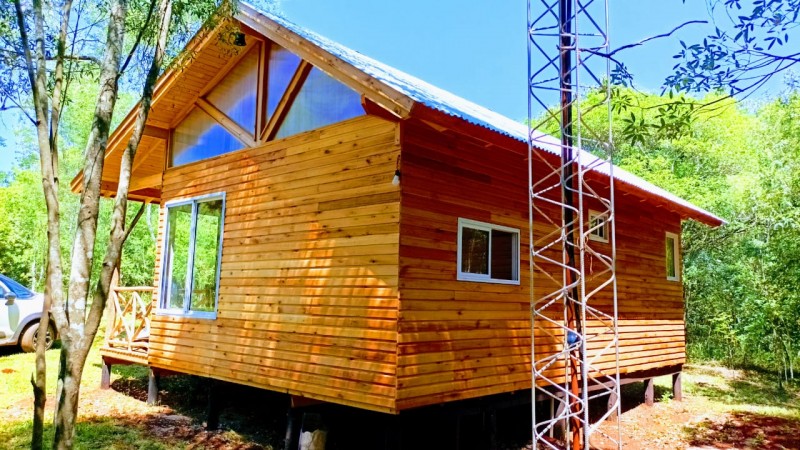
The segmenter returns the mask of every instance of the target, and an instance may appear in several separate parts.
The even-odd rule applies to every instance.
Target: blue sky
[[[402,0],[282,0],[281,7],[287,18],[296,23],[381,61],[517,120],[524,120],[527,115],[526,78],[527,73],[526,32],[526,2],[522,0]],[[668,31],[687,20],[706,17],[705,0],[688,0],[686,5],[679,0],[648,1],[610,0],[611,46],[616,47]],[[622,56],[636,76],[639,86],[656,92],[673,63],[671,57],[679,48],[678,37],[652,41]],[[700,25],[680,30],[679,36],[688,40],[699,37],[704,30]],[[534,0],[532,6],[541,3]]]
[[[281,0],[280,8],[288,19],[331,39],[516,120],[524,120],[527,115],[526,74],[526,0]],[[666,32],[689,19],[707,19],[706,0],[610,0],[610,34],[613,48]],[[679,50],[679,40],[696,41],[708,33],[708,26],[692,25],[679,30],[674,36],[649,42],[643,46],[618,54],[636,77],[637,87],[658,93],[662,81],[673,63],[672,56]],[[0,148],[0,170],[8,170],[13,159],[14,138],[8,128],[16,121],[5,112],[0,114],[0,136],[7,137],[6,148]]]

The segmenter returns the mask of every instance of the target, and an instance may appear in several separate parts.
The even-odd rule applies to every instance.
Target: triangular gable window
[[[364,113],[360,95],[315,67],[311,70],[293,102],[276,134],[275,138],[281,138],[318,128],[365,114]]]
[[[254,47],[242,59],[214,88],[206,97],[208,101],[246,131],[253,136],[255,129],[258,78],[259,46]]]
[[[250,48],[204,97],[197,98],[195,106],[173,131],[169,166],[174,167],[254,146],[269,140],[283,138],[339,122],[365,114],[360,94],[316,68],[293,53],[273,43],[260,41],[251,36]]]
[[[195,108],[175,129],[173,133],[172,150],[170,165],[177,166],[204,159],[241,149],[245,146],[218,123],[199,108]]]

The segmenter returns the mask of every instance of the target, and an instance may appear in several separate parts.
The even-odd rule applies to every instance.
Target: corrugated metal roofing
[[[449,115],[527,143],[528,139],[528,130],[527,126],[433,85],[413,76],[373,59],[295,24],[279,16],[266,12],[258,11],[264,16],[319,47],[421,104]],[[712,222],[725,223],[723,219],[681,198],[618,167],[614,167],[613,176],[618,181],[635,187],[705,217]],[[561,153],[560,141],[556,138],[545,134],[541,134],[534,140],[542,150],[558,155]],[[579,159],[584,166],[597,162],[597,158],[586,151],[580,151]],[[601,164],[592,170],[608,175],[610,168],[608,164]]]

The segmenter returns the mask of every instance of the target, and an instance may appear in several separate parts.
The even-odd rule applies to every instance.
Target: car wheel
[[[20,347],[25,352],[33,352],[36,350],[37,334],[39,326],[39,322],[35,322],[27,327],[24,331],[20,340]],[[45,350],[47,350],[51,348],[53,344],[55,335],[55,329],[52,324],[48,324],[48,330],[46,335]]]

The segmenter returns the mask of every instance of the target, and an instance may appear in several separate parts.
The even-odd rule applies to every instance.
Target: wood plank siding
[[[399,154],[398,125],[372,116],[363,116],[310,132],[165,171],[162,189],[162,202],[225,191],[226,199],[218,311],[216,320],[191,319],[183,316],[154,315],[148,362],[155,367],[210,377],[373,410],[395,412],[397,352],[398,258],[400,191],[390,183]],[[162,207],[159,243],[164,243],[164,211]],[[160,246],[155,286],[160,291]]]
[[[400,231],[400,311],[398,327],[397,410],[444,402],[530,388],[529,262],[527,233],[528,219],[526,145],[497,146],[457,132],[435,130],[419,120],[403,121],[401,226]],[[626,373],[685,362],[682,283],[665,280],[665,232],[680,233],[680,216],[618,191],[616,206],[617,266],[621,348],[620,373]],[[456,281],[457,237],[459,217],[521,229],[521,273],[519,285]],[[554,351],[553,343],[537,336],[536,352]],[[545,279],[536,278],[536,291],[547,289]],[[537,225],[535,236],[541,236],[545,230]],[[610,310],[611,299],[599,300]],[[613,368],[613,360],[604,365]]]

